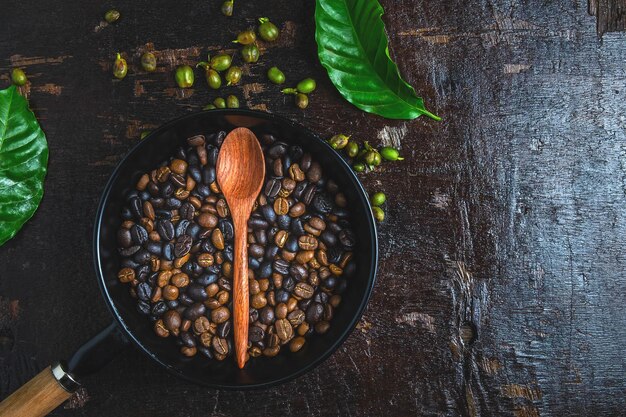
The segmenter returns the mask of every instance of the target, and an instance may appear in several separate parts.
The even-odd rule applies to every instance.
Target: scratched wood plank
[[[142,0],[119,5],[123,17],[115,26],[99,21],[107,6],[75,1],[22,2],[19,14],[0,14],[0,25],[8,35],[0,39],[0,81],[6,85],[10,66],[24,66],[32,84],[24,89],[48,137],[51,157],[45,197],[37,214],[14,239],[0,249],[0,399],[51,361],[64,357],[110,320],[92,273],[91,228],[99,194],[116,162],[138,139],[141,132],[203,106],[215,98],[200,78],[192,91],[177,91],[170,70],[180,63],[193,63],[233,39],[237,31],[264,14],[281,23],[285,36],[275,45],[266,46],[260,64],[246,68],[243,86],[224,88],[219,94],[237,94],[246,106],[282,114],[326,136],[342,131],[373,143],[399,145],[407,160],[361,177],[367,188],[388,193],[387,220],[380,228],[381,264],[376,289],[363,319],[346,344],[323,365],[297,380],[274,389],[244,393],[201,389],[168,375],[132,349],[85,382],[85,388],[55,416],[325,415],[519,416],[612,415],[622,414],[626,361],[620,351],[626,340],[624,301],[626,297],[626,259],[622,250],[626,224],[625,47],[623,33],[607,33],[599,42],[594,19],[580,1],[557,2],[529,1],[445,2],[383,1],[392,52],[405,76],[424,96],[428,107],[445,120],[389,121],[362,113],[341,100],[316,60],[312,2],[235,2],[235,17],[227,19],[218,13],[218,0],[187,7],[178,2]],[[308,109],[302,112],[263,79],[268,64],[280,63],[291,82],[312,75],[319,84]],[[124,81],[111,80],[110,63],[118,50],[129,59],[132,71]],[[148,48],[160,58],[160,70],[150,75],[137,72],[137,57]]]
[[[589,0],[588,7],[589,14],[597,17],[596,29],[600,37],[607,32],[611,32],[624,31],[626,28],[626,1],[622,0],[612,1],[614,0]]]

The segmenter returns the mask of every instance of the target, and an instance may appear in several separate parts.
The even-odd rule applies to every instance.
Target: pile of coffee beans
[[[222,131],[205,136],[200,135],[187,138],[188,145],[151,172],[143,174],[127,197],[127,204],[121,213],[123,221],[117,235],[119,250],[122,260],[118,276],[120,281],[129,285],[131,296],[136,299],[138,312],[149,318],[158,337],[175,337],[183,356],[192,357],[199,353],[221,361],[233,353],[232,310],[233,243],[234,229],[228,206],[217,184],[215,167],[219,149],[227,133]],[[269,133],[261,137],[266,163],[266,179],[248,224],[249,282],[250,302],[249,357],[275,356],[285,347],[294,352],[301,350],[308,335],[326,333],[348,281],[356,273],[353,252],[356,242],[350,225],[347,199],[333,180],[324,176],[320,164],[300,147],[286,144]]]

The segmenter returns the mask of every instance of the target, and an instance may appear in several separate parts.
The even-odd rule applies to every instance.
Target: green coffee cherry
[[[226,108],[226,102],[223,97],[219,97],[215,99],[213,103],[214,104],[216,108],[220,108],[221,109]]]
[[[385,217],[385,214],[383,210],[379,207],[372,207],[372,212],[374,217],[376,221],[380,222],[384,221]]]
[[[256,44],[252,44],[246,45],[242,48],[241,53],[243,60],[247,63],[255,63],[258,61],[259,57],[259,50]]]
[[[356,172],[360,173],[365,171],[366,167],[364,163],[360,162],[357,162],[353,164],[353,170]]]
[[[382,157],[386,160],[391,161],[403,160],[405,159],[399,156],[399,151],[392,147],[386,146],[382,148],[381,147],[380,153]]]
[[[143,139],[151,133],[151,131],[149,130],[144,130],[146,131],[142,131],[140,135],[140,139]]]
[[[341,134],[337,134],[330,138],[328,142],[333,149],[338,150],[344,149],[347,145],[348,144],[349,136],[348,136]]]
[[[110,24],[116,22],[120,17],[120,12],[114,9],[111,9],[105,13],[104,18],[105,21]]]
[[[145,52],[141,57],[141,65],[144,70],[148,72],[152,72],[156,70],[157,64],[156,58],[154,54],[150,52]]]
[[[314,79],[310,78],[306,78],[301,81],[297,84],[296,89],[301,93],[308,94],[314,91],[316,87],[316,83]]]
[[[308,97],[307,95],[302,93],[297,93],[295,99],[296,106],[300,108],[300,109],[304,109],[308,106],[309,102]]]
[[[371,197],[371,204],[374,206],[380,206],[384,204],[386,200],[386,197],[384,193],[380,192],[375,192]]]
[[[284,83],[285,81],[285,76],[283,72],[278,68],[274,66],[269,69],[267,73],[268,79],[273,83],[279,85]]]
[[[127,63],[125,59],[121,57],[120,53],[116,53],[116,58],[113,65],[113,74],[116,78],[121,79],[122,79],[126,76],[128,68]]]
[[[237,84],[240,80],[242,76],[242,71],[240,67],[236,66],[231,66],[227,71],[225,75],[225,80],[227,81],[227,85],[233,85]]]
[[[364,160],[366,164],[374,167],[379,165],[382,161],[382,159],[380,155],[377,151],[373,150],[369,150],[364,156]]]
[[[226,97],[226,106],[229,108],[239,108],[239,102],[238,98],[234,95],[230,95]]]
[[[294,88],[286,88],[281,90],[281,92],[284,94],[294,94],[294,95],[298,93],[298,91]]]
[[[27,82],[28,81],[25,73],[22,69],[18,68],[14,68],[11,73],[11,79],[13,84],[17,86],[24,86]]]
[[[352,158],[356,157],[359,151],[359,145],[354,141],[349,141],[346,146],[345,151],[348,157]]]
[[[256,35],[254,31],[250,30],[240,32],[237,36],[237,39],[232,42],[234,43],[238,43],[244,45],[248,45],[254,43],[256,40]]]
[[[212,69],[208,69],[208,71],[206,71],[206,79],[208,84],[211,89],[218,89],[221,87],[222,81],[220,76],[218,72]]]
[[[211,110],[216,109],[216,106],[212,104],[209,104],[205,106],[204,105],[203,110]]]
[[[221,7],[221,11],[223,15],[229,17],[233,15],[234,1],[232,0],[225,0]]]
[[[258,30],[260,35],[263,40],[271,42],[276,40],[279,35],[279,31],[277,27],[273,23],[269,21],[269,18],[263,17],[259,19],[260,24]]]
[[[190,66],[186,65],[178,66],[175,72],[175,78],[177,85],[181,88],[189,88],[193,86],[194,82],[194,74],[193,70]]]
[[[223,71],[227,69],[231,66],[232,61],[232,57],[227,54],[219,54],[210,59],[210,67],[215,70],[219,72]]]

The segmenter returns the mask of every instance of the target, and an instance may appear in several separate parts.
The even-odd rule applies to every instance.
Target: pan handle
[[[0,403],[0,417],[38,417],[45,416],[69,398],[76,389],[80,386],[79,379],[99,370],[122,351],[129,343],[118,327],[117,323],[113,323],[106,328],[82,346],[75,352],[67,363],[61,361],[45,369]]]

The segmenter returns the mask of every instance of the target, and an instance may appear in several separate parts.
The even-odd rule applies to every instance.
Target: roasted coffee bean
[[[298,217],[305,213],[306,207],[302,202],[298,202],[291,207],[289,211],[289,216],[294,217]]]
[[[298,281],[303,281],[307,279],[308,275],[308,273],[307,268],[302,265],[296,264],[292,264],[289,269],[289,273],[292,277]]]
[[[318,162],[312,161],[306,173],[306,177],[309,182],[314,183],[318,182],[321,178],[322,173],[321,171],[321,167]]]
[[[305,235],[298,237],[298,244],[301,250],[309,251],[317,249],[318,245],[318,241],[314,237],[306,235]]]
[[[355,242],[355,238],[351,230],[347,229],[343,229],[339,234],[338,238],[340,242],[346,249],[350,250],[354,248]]]
[[[296,327],[302,323],[306,319],[305,314],[302,310],[298,309],[295,309],[295,310],[288,314],[287,318],[292,326]]]
[[[316,323],[320,320],[321,320],[323,313],[323,305],[317,302],[312,302],[308,307],[306,311],[306,321],[312,324]]]
[[[179,210],[179,213],[182,219],[193,220],[195,213],[195,207],[188,202],[184,202]]]
[[[228,344],[227,340],[219,337],[213,337],[212,342],[213,349],[214,349],[217,354],[225,355],[228,354],[229,350]]]
[[[283,215],[288,213],[289,209],[289,204],[287,200],[285,198],[279,197],[274,201],[274,205],[273,205],[275,213],[278,215]]]
[[[269,223],[273,223],[276,219],[276,214],[273,209],[274,208],[270,205],[263,205],[260,210],[263,216]]]
[[[208,163],[212,166],[216,166],[217,161],[219,153],[219,149],[216,147],[208,144],[207,149]]]
[[[150,252],[144,249],[140,249],[133,257],[133,259],[136,263],[140,265],[143,264],[147,264],[150,260],[151,257]]]
[[[296,164],[292,164],[289,168],[289,175],[291,179],[297,182],[302,182],[305,178],[305,174],[300,167],[299,164],[295,163]]]
[[[267,152],[267,156],[271,159],[276,159],[282,157],[287,151],[287,145],[283,142],[276,142],[274,145],[269,148]]]
[[[336,245],[337,241],[337,238],[335,234],[330,231],[325,231],[320,234],[320,240],[326,244],[328,246],[332,246]]]
[[[283,167],[282,160],[280,159],[275,159],[272,165],[273,167],[273,172],[276,177],[282,177],[283,175]]]
[[[119,250],[120,255],[127,257],[134,255],[135,253],[141,249],[141,246],[137,245],[122,249]]]
[[[269,223],[265,220],[261,218],[257,217],[251,217],[248,221],[248,227],[252,228],[253,229],[266,229],[269,227]]]
[[[226,321],[218,326],[217,328],[216,335],[221,338],[227,338],[230,334],[232,326],[232,322],[230,321]]]
[[[258,326],[254,325],[250,325],[249,327],[248,334],[249,341],[253,343],[257,343],[263,340],[265,336],[265,333],[263,329],[262,329]]]
[[[317,334],[323,334],[327,332],[330,327],[330,325],[328,321],[321,321],[317,323],[316,323],[314,327]]]
[[[193,242],[191,237],[185,234],[179,237],[178,238],[176,243],[174,247],[174,255],[178,258],[182,257],[189,253]]]
[[[249,245],[248,250],[249,255],[255,258],[258,258],[263,257],[265,252],[265,248],[261,245],[256,244],[253,244]]]
[[[163,314],[163,323],[166,329],[173,334],[178,335],[182,320],[180,315],[177,310],[169,310]]]
[[[144,244],[148,239],[148,234],[147,230],[143,227],[139,225],[135,224],[130,230],[132,240],[135,244],[140,245]]]
[[[190,137],[187,139],[187,143],[191,146],[195,147],[204,145],[205,143],[205,136],[201,135],[197,135]]]
[[[221,307],[214,309],[211,313],[211,320],[217,324],[220,324],[226,322],[230,317],[230,311],[225,307]]]
[[[275,315],[274,310],[271,306],[266,306],[260,310],[259,317],[259,321],[264,324],[269,325],[273,323],[274,321]]]
[[[135,196],[130,199],[129,204],[130,211],[132,214],[136,219],[140,219],[142,217],[143,213],[143,207],[142,202],[140,198]]]
[[[293,337],[293,329],[290,323],[287,319],[277,319],[275,325],[276,333],[281,340],[282,341],[287,341]]]
[[[184,311],[184,317],[189,320],[194,321],[199,317],[204,315],[206,311],[206,307],[201,303],[196,303],[194,304],[193,304]]]
[[[314,288],[310,285],[304,282],[298,282],[295,286],[295,287],[293,291],[296,295],[302,298],[307,299],[312,297],[314,293]]]
[[[224,243],[224,238],[222,233],[220,229],[216,228],[212,233],[211,237],[211,241],[215,248],[219,250],[223,250],[225,246]]]
[[[123,248],[127,248],[131,246],[132,244],[133,238],[132,240],[131,232],[127,229],[119,229],[117,233],[117,240],[118,246],[119,246]]]
[[[219,222],[218,226],[219,228],[222,232],[223,236],[226,241],[232,241],[234,238],[234,229],[233,225],[231,221],[226,219],[221,219]]]
[[[213,228],[217,225],[218,221],[218,217],[213,214],[209,213],[202,213],[198,216],[197,220],[198,224],[203,227],[209,229]]]
[[[279,179],[275,178],[272,179],[266,183],[264,191],[265,195],[269,198],[273,198],[277,196],[281,188],[281,184]]]
[[[292,292],[294,290],[296,282],[294,278],[290,276],[287,277],[283,279],[282,287],[285,291],[290,292]]]
[[[216,179],[216,171],[214,166],[206,165],[202,170],[202,182],[207,185],[209,185],[215,181]]]
[[[167,338],[170,334],[170,333],[165,326],[163,322],[164,321],[160,319],[155,322],[154,327],[154,332],[160,337]]]
[[[279,250],[279,248],[275,245],[269,245],[265,247],[264,259],[269,261],[270,260],[274,259],[274,257],[278,254]]]
[[[295,236],[297,237],[305,234],[306,232],[304,229],[302,221],[299,217],[296,219],[292,220],[290,228],[291,233]]]
[[[208,297],[205,287],[201,285],[197,284],[190,284],[187,288],[186,292],[189,297],[193,300],[198,302],[205,301]]]
[[[290,227],[291,223],[291,219],[292,218],[287,215],[279,215],[281,216],[277,216],[276,223],[279,229],[288,230]]]
[[[273,262],[273,270],[281,274],[285,275],[290,272],[289,271],[289,264],[286,260],[278,259]]]
[[[141,300],[144,301],[149,301],[150,299],[152,290],[149,284],[144,282],[145,283],[140,283],[136,288],[137,297]]]
[[[162,245],[158,242],[148,242],[145,246],[148,251],[152,254],[157,255],[161,255],[162,249]]]
[[[188,227],[189,227],[190,223],[188,220],[184,219],[178,222],[176,226],[175,233],[175,238],[179,238],[185,234]]]

